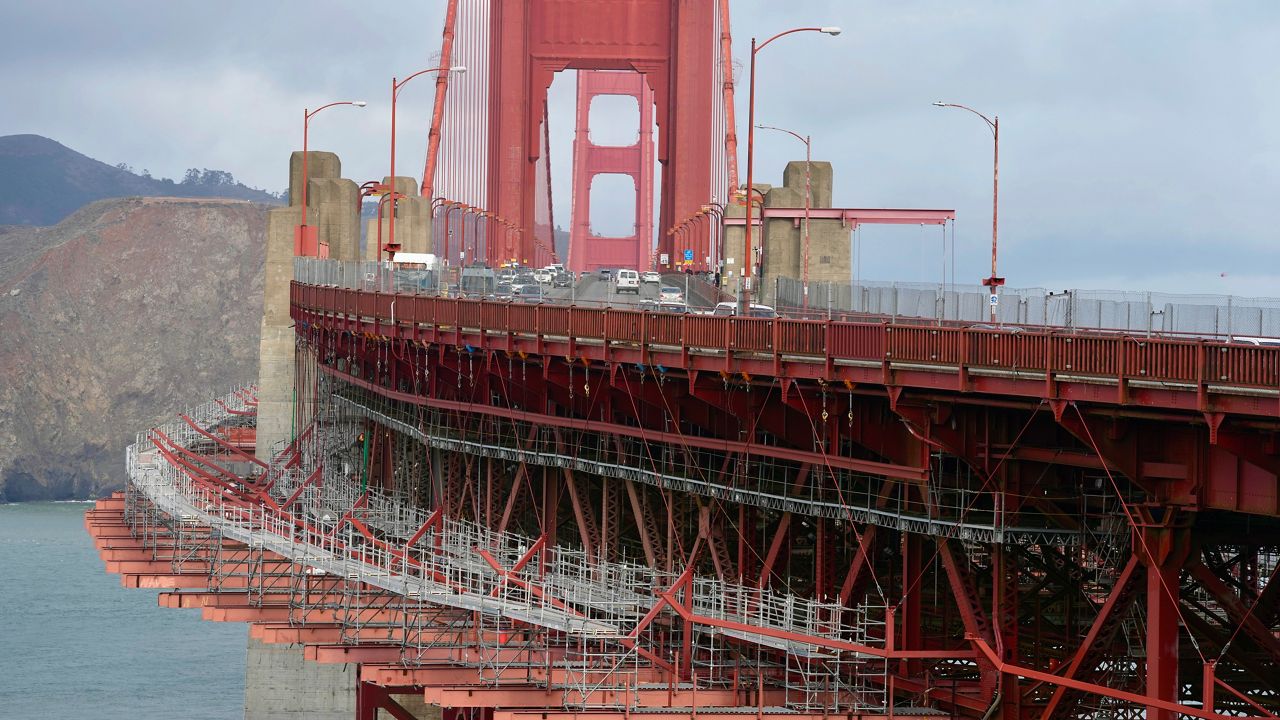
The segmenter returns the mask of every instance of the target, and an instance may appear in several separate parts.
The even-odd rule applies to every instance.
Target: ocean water
[[[243,717],[246,625],[202,622],[198,610],[159,609],[154,590],[129,590],[120,586],[118,576],[107,575],[82,522],[89,503],[0,504],[0,719],[70,717],[104,720],[147,720],[151,719],[224,720]]]

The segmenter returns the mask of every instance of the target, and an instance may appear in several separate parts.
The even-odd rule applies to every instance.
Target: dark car
[[[612,269],[606,268],[600,268],[598,271],[599,276],[603,279],[609,280],[612,279],[613,273]]]
[[[570,287],[573,283],[573,277],[566,273],[561,273],[554,276],[552,284],[554,288],[565,288]]]
[[[513,285],[509,282],[501,281],[496,284],[493,297],[501,300],[510,299],[513,294]]]
[[[539,303],[544,301],[545,297],[544,291],[541,285],[535,284],[519,286],[515,289],[512,300],[529,303]]]

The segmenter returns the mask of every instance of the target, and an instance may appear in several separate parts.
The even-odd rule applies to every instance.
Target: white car
[[[638,295],[640,291],[640,283],[638,271],[626,269],[617,270],[615,277],[615,291],[620,294],[624,292],[629,292]]]
[[[777,314],[773,307],[752,303],[749,307],[747,317],[766,318],[776,318]],[[741,314],[739,311],[739,304],[734,302],[723,302],[716,305],[711,314],[717,316],[736,316]]]
[[[679,303],[684,301],[684,297],[682,292],[679,288],[670,286],[664,286],[660,288],[659,297],[659,302],[670,302]]]
[[[538,269],[533,271],[534,278],[538,283],[545,284],[551,283],[553,278],[553,272],[545,268],[544,268],[542,269]]]
[[[652,271],[642,273],[641,279],[643,283],[661,283],[661,276],[658,272]]]

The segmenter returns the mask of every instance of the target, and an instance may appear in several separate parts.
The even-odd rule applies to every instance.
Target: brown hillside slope
[[[172,417],[173,412],[256,376],[267,206],[247,202],[133,198],[95,202],[20,244],[25,260],[5,255],[19,247],[0,243],[0,285],[0,501],[84,498],[123,484],[123,450],[137,432]]]

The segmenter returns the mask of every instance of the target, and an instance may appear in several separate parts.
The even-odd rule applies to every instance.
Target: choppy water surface
[[[155,590],[128,590],[120,586],[118,576],[106,574],[82,522],[89,503],[32,503],[0,505],[0,718],[76,717],[109,720],[141,720],[180,717],[191,720],[226,720],[243,717],[246,628],[243,624],[202,622],[198,611],[157,608]]]

